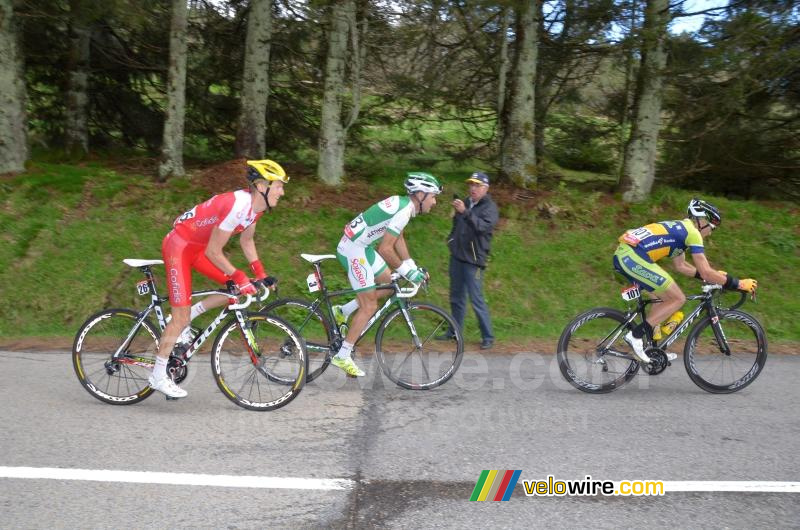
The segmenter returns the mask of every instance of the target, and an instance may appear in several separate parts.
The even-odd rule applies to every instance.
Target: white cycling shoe
[[[629,344],[634,351],[634,355],[640,362],[645,363],[650,363],[651,359],[648,357],[644,351],[644,343],[642,338],[637,338],[633,336],[632,331],[628,331],[626,335],[622,338]]]
[[[671,362],[672,361],[678,358],[676,353],[669,352],[665,352],[666,356],[667,356],[667,360]]]
[[[157,380],[151,375],[149,378],[150,387],[157,391],[164,393],[167,396],[173,398],[182,398],[188,396],[187,392],[176,385],[173,380],[168,377],[165,377]]]

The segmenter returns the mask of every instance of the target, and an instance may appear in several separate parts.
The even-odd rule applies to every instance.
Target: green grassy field
[[[189,177],[158,186],[149,176],[111,170],[101,162],[75,165],[35,162],[27,175],[0,180],[0,222],[4,239],[0,249],[0,338],[71,336],[90,313],[105,307],[143,307],[147,300],[136,297],[135,284],[141,273],[122,264],[124,258],[160,258],[160,243],[176,216],[211,195]],[[486,279],[486,291],[499,341],[557,337],[568,320],[583,309],[600,305],[623,307],[610,259],[620,232],[650,221],[679,218],[692,192],[661,188],[644,204],[626,205],[610,194],[585,192],[563,185],[529,199],[516,199],[509,190],[498,190],[501,218]],[[712,264],[742,277],[755,277],[760,281],[759,302],[745,306],[762,320],[772,340],[800,340],[800,291],[795,280],[800,264],[798,206],[790,203],[742,201],[708,197],[723,210],[724,224],[707,242],[707,254]],[[401,192],[402,173],[389,166],[352,186],[325,192],[309,177],[296,176],[287,187],[286,198],[259,223],[257,243],[269,271],[281,279],[281,295],[303,296],[309,268],[299,253],[333,253],[343,225],[357,213],[354,204],[374,202],[392,193]],[[431,270],[433,282],[425,299],[448,307],[447,249],[445,243],[450,227],[451,207],[441,203],[430,215],[415,218],[405,232],[415,261]],[[446,183],[445,204],[453,191],[464,192],[466,171],[446,170],[438,173]],[[345,287],[345,274],[334,260],[324,268],[334,286]],[[247,267],[235,240],[227,247],[235,264]],[[469,312],[466,324],[467,339],[478,339],[474,315]],[[696,280],[680,277],[678,281],[688,293],[700,287]],[[352,200],[355,189],[361,199]],[[208,285],[203,279],[196,286]]]

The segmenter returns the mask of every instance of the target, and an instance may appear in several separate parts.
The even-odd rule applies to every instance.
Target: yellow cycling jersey
[[[690,219],[665,221],[649,224],[639,228],[629,230],[619,237],[619,242],[628,244],[635,250],[636,254],[649,261],[655,262],[665,257],[675,257],[682,254],[688,248],[692,254],[704,253],[703,239],[699,231]]]

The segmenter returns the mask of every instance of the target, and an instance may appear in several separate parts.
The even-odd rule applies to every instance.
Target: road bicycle
[[[226,397],[244,409],[266,411],[285,406],[299,394],[305,382],[308,360],[302,337],[287,322],[273,315],[246,311],[253,302],[266,300],[270,290],[264,286],[258,299],[248,294],[241,304],[231,283],[226,290],[209,290],[192,292],[191,297],[219,294],[229,296],[230,302],[206,328],[198,333],[191,344],[174,349],[168,361],[168,375],[178,384],[187,377],[189,361],[210,336],[219,328],[213,343],[211,357],[212,374],[219,388]],[[73,366],[80,383],[91,395],[103,402],[116,405],[129,405],[144,400],[154,392],[147,380],[153,369],[161,335],[167,323],[162,306],[169,299],[158,295],[151,266],[164,264],[162,260],[124,259],[124,263],[143,271],[145,279],[137,283],[138,295],[150,295],[150,303],[144,310],[120,309],[107,309],[90,316],[77,332],[72,349]],[[150,320],[153,313],[158,326]]]
[[[400,387],[415,390],[432,389],[448,381],[459,367],[463,354],[463,339],[460,329],[450,314],[433,304],[407,301],[416,295],[422,284],[404,288],[400,286],[401,276],[393,272],[390,283],[377,285],[375,289],[392,291],[391,296],[370,319],[356,341],[356,345],[374,325],[378,324],[375,340],[376,358],[385,376]],[[304,338],[309,358],[308,381],[312,381],[324,372],[339,349],[346,334],[346,328],[336,327],[331,299],[356,294],[354,289],[328,291],[321,268],[322,261],[337,258],[333,255],[300,254],[314,267],[314,272],[308,275],[307,282],[310,293],[320,292],[316,300],[280,299],[260,309],[266,313],[279,316],[294,326]],[[448,330],[456,330],[453,339],[445,341],[435,340],[434,336],[447,334]]]
[[[764,367],[767,356],[767,339],[763,328],[755,317],[737,309],[746,301],[747,293],[741,292],[737,302],[730,304],[722,303],[722,285],[708,284],[702,286],[702,294],[688,296],[687,299],[700,302],[671,334],[656,342],[649,332],[645,337],[645,352],[652,362],[647,364],[641,363],[633,356],[631,348],[622,337],[646,316],[645,311],[648,304],[661,302],[656,298],[644,300],[637,285],[630,285],[622,290],[622,298],[628,302],[637,301],[636,307],[624,313],[615,309],[604,307],[591,309],[575,317],[562,332],[557,347],[557,356],[561,373],[575,388],[590,393],[606,393],[617,389],[632,379],[640,369],[650,375],[661,374],[670,364],[665,351],[691,326],[685,342],[683,357],[685,368],[691,380],[703,390],[713,393],[731,393],[741,390],[753,382]],[[702,315],[701,319],[692,327],[692,323]]]

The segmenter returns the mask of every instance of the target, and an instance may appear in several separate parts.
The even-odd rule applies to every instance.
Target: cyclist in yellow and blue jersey
[[[646,363],[651,362],[644,350],[644,338],[646,330],[651,337],[654,329],[667,317],[682,307],[687,298],[672,277],[656,262],[667,257],[672,258],[676,269],[682,274],[712,283],[721,284],[726,288],[754,292],[757,287],[756,279],[738,279],[729,274],[713,269],[706,258],[703,239],[711,234],[721,223],[721,215],[718,209],[706,201],[695,198],[691,200],[687,208],[688,219],[657,222],[626,231],[619,239],[620,243],[613,257],[613,267],[641,288],[663,300],[658,304],[654,304],[646,320],[625,335],[625,339],[631,346],[639,360]],[[687,263],[685,254],[688,249],[694,265]],[[668,360],[673,360],[677,355],[669,353]]]

